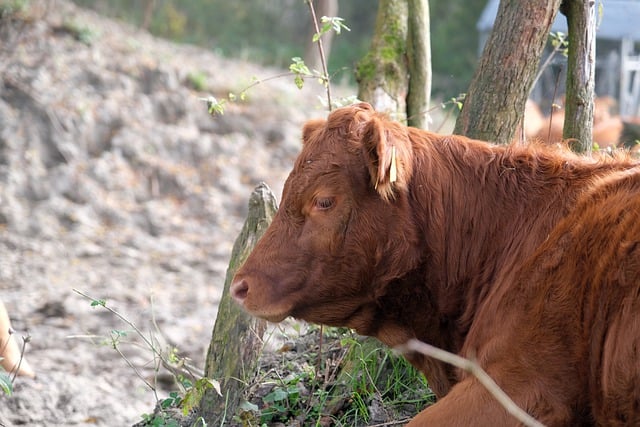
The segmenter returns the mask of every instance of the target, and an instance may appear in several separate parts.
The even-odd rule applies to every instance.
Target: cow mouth
[[[273,311],[267,310],[260,308],[253,308],[243,305],[243,308],[251,315],[269,322],[276,323],[280,323],[291,315],[285,311]]]
[[[289,316],[286,314],[266,314],[262,315],[258,313],[251,313],[254,315],[260,318],[269,322],[275,323],[279,323],[286,319]]]
[[[253,316],[275,323],[279,323],[289,316],[289,310],[279,304],[267,304],[266,306],[263,304],[256,304],[255,295],[252,295],[249,284],[246,280],[241,279],[235,282],[231,285],[230,292],[233,299],[247,312]]]
[[[274,323],[280,323],[290,315],[287,311],[274,310],[269,310],[268,308],[260,307],[252,307],[245,302],[240,304],[246,312],[258,318]]]

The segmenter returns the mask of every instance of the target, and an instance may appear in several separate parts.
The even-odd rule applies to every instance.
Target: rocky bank
[[[249,85],[254,77],[268,77],[281,72],[219,57],[209,51],[156,39],[146,33],[79,8],[67,1],[33,1],[27,10],[4,11],[0,19],[0,299],[5,303],[18,335],[31,337],[25,355],[38,374],[35,379],[17,378],[13,397],[0,396],[0,426],[62,426],[79,425],[130,426],[153,409],[156,398],[126,363],[125,356],[147,380],[154,381],[153,356],[124,322],[74,290],[101,299],[159,342],[166,349],[174,347],[196,367],[202,369],[232,245],[242,225],[249,195],[256,184],[265,180],[279,197],[289,167],[299,150],[300,127],[307,118],[325,116],[318,98],[323,89],[310,81],[301,92],[288,78],[266,82],[251,89],[245,102],[228,103],[224,116],[210,117],[201,98],[212,94],[220,99]],[[123,356],[112,349],[114,335]],[[158,386],[161,396],[174,388]]]

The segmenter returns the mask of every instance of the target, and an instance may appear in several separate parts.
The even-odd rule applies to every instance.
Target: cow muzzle
[[[235,281],[231,284],[230,291],[232,297],[239,305],[243,306],[248,294],[249,289],[249,285],[244,279],[240,279]]]

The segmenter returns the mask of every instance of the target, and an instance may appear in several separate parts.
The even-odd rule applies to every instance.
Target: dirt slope
[[[200,369],[209,342],[231,246],[241,226],[249,193],[261,181],[266,181],[278,196],[288,169],[298,150],[301,123],[311,116],[324,116],[316,97],[322,90],[310,83],[300,92],[288,78],[259,85],[251,91],[247,103],[229,105],[224,116],[214,119],[208,116],[200,97],[210,94],[220,97],[249,85],[253,76],[264,77],[281,72],[221,58],[203,50],[154,39],[147,34],[61,1],[32,1],[28,12],[4,16],[0,22],[0,263],[0,295],[19,335],[31,335],[26,356],[37,372],[37,379],[17,378],[13,397],[0,397],[0,425],[58,426],[81,425],[114,426],[132,425],[153,408],[156,398],[110,345],[111,330],[130,331],[129,327],[73,290],[103,299],[144,331],[154,330],[154,320],[168,347],[174,346]],[[151,351],[124,343],[136,339],[129,333],[119,347],[150,382],[154,373]],[[192,88],[198,79],[207,86],[201,93]],[[162,396],[173,388],[159,388]]]

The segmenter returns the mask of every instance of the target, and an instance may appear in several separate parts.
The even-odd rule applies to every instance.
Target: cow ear
[[[319,129],[325,126],[327,120],[321,119],[316,119],[314,120],[310,120],[305,123],[303,127],[302,134],[302,139],[303,145],[312,138],[313,134]]]
[[[396,122],[391,121],[382,115],[374,114],[364,125],[361,139],[371,179],[372,184],[383,199],[389,201],[395,197],[398,191],[406,191],[412,174],[412,151],[411,144],[406,127]]]

